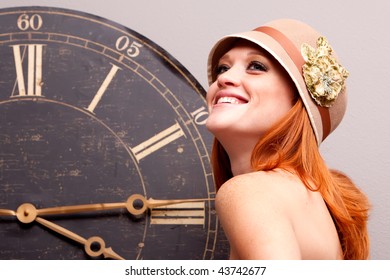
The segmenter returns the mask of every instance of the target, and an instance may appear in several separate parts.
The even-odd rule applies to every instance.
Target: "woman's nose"
[[[241,79],[241,78],[237,70],[237,69],[233,68],[233,67],[231,68],[225,72],[220,74],[217,78],[217,82],[219,87],[230,86],[236,86],[240,85]]]

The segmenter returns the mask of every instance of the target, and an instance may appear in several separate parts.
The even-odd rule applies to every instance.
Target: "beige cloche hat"
[[[295,84],[302,99],[312,125],[317,141],[318,145],[339,125],[346,111],[347,99],[347,95],[345,81],[349,73],[337,62],[337,58],[335,54],[325,38],[314,29],[305,23],[296,20],[288,19],[279,19],[268,23],[251,31],[229,35],[222,38],[216,43],[210,52],[208,60],[208,74],[209,84],[213,83],[216,78],[213,71],[217,65],[219,60],[232,46],[239,39],[244,39],[253,42],[271,54],[286,70]]]

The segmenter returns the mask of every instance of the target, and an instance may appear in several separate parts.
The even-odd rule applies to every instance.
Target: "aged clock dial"
[[[203,89],[189,73],[171,56],[155,43],[132,30],[105,19],[81,12],[49,7],[20,7],[0,10],[0,240],[0,259],[78,259],[103,258],[104,256],[90,256],[77,239],[62,234],[66,229],[84,240],[94,236],[95,251],[109,247],[124,259],[201,259],[224,258],[227,254],[213,204],[215,193],[209,158],[210,136],[204,126],[207,115]],[[200,201],[166,205],[148,210],[139,215],[133,215],[123,208],[39,216],[39,209],[64,206],[125,202],[133,193],[149,199],[204,199]],[[38,217],[26,223],[13,212],[28,216],[38,208]],[[33,207],[23,211],[17,208],[26,204]],[[143,207],[141,200],[132,206],[137,209]]]

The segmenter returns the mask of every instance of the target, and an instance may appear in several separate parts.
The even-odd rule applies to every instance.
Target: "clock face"
[[[136,194],[155,199],[185,199],[202,198],[206,200],[170,205],[153,209],[135,217],[124,208],[109,210],[47,216],[43,218],[86,239],[96,235],[124,259],[201,259],[224,258],[227,254],[222,233],[218,226],[213,200],[215,193],[209,155],[212,140],[204,125],[208,114],[202,88],[188,72],[171,56],[150,40],[129,29],[105,19],[80,12],[48,7],[25,7],[0,10],[0,209],[0,241],[0,259],[91,259],[81,243],[54,231],[38,222],[22,223],[13,215],[6,215],[4,209],[15,211],[22,203],[32,203],[37,209],[71,205],[125,202],[130,195]]]

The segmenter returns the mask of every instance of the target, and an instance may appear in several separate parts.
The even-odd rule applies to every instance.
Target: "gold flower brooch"
[[[317,104],[323,107],[331,107],[337,98],[340,92],[342,92],[345,87],[345,81],[349,74],[347,70],[340,65],[332,55],[332,49],[325,37],[319,37],[317,41],[317,50],[307,44],[303,44],[301,47],[301,53],[305,61],[303,68],[303,76],[309,92]]]

